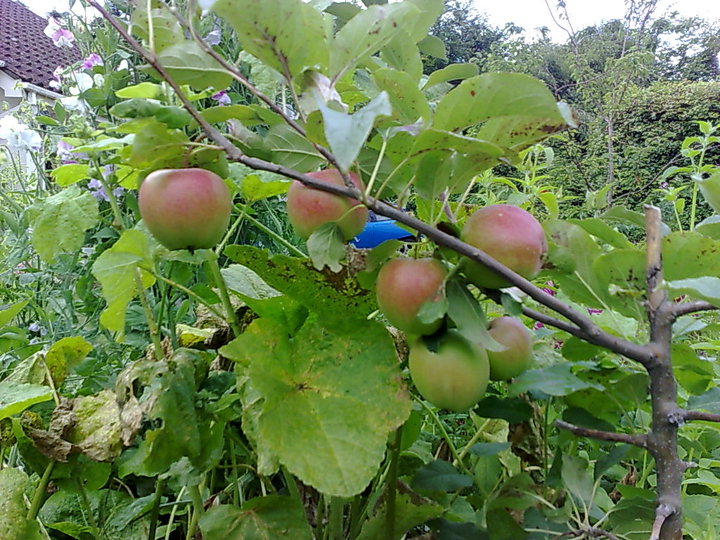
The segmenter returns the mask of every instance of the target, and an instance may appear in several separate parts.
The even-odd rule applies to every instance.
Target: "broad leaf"
[[[85,232],[96,225],[99,217],[98,202],[89,191],[81,191],[77,185],[73,185],[60,192],[34,204],[28,208],[27,212],[32,232],[32,242],[39,256],[47,263],[52,263],[59,254],[66,252],[73,252],[78,250],[82,247],[85,237]]]
[[[105,251],[95,260],[92,271],[102,286],[103,296],[108,304],[100,317],[101,324],[109,330],[118,333],[118,340],[123,341],[125,326],[125,315],[128,303],[140,292],[145,291],[138,291],[138,277],[144,289],[155,283],[155,278],[148,272],[140,267],[152,268],[152,259],[147,236],[141,231],[137,229],[125,231],[112,248]]]
[[[429,491],[439,491],[454,492],[472,485],[473,479],[469,476],[460,473],[448,461],[436,460],[418,469],[411,484],[414,489]]]
[[[319,104],[323,118],[325,136],[337,160],[341,170],[347,172],[358,155],[378,116],[389,116],[392,112],[386,91],[382,93],[361,109],[350,115],[331,109],[323,103]]]
[[[199,526],[205,540],[311,540],[313,536],[302,506],[297,499],[280,495],[270,495],[251,499],[240,507],[229,505],[214,506],[200,518]]]
[[[386,536],[387,516],[387,504],[383,505],[372,517],[365,522],[357,540],[376,540],[383,537],[389,540],[396,540],[403,537],[411,529],[422,524],[431,519],[439,517],[443,512],[443,508],[432,500],[406,494],[400,493],[395,500],[394,517],[394,529],[396,537],[391,539]]]
[[[510,73],[487,73],[466,80],[446,95],[438,104],[433,125],[438,129],[449,131],[461,130],[474,125],[485,124],[476,134],[478,138],[495,142],[501,145],[519,150],[545,139],[549,135],[567,126],[560,113],[554,98],[543,82],[526,75]]]
[[[31,482],[26,473],[17,468],[5,468],[0,471],[0,537],[4,540],[40,540],[45,537],[41,534],[37,521],[26,519],[27,511],[24,500],[25,492],[31,488]]]
[[[270,256],[267,251],[251,246],[228,246],[224,252],[232,260],[255,271],[267,284],[308,308],[309,310],[322,315],[322,323],[332,328],[353,330],[360,321],[364,321],[377,307],[375,296],[372,291],[362,287],[345,266],[341,272],[336,274],[326,269],[321,272],[316,270],[309,260],[280,255]]]
[[[487,329],[487,320],[483,309],[477,300],[467,288],[456,280],[451,280],[447,283],[448,315],[455,323],[460,333],[468,340],[479,345],[485,349],[492,351],[503,351],[505,347],[492,338]]]
[[[290,79],[295,78],[308,68],[316,68],[327,65],[328,53],[324,19],[320,12],[300,0],[275,0],[271,2],[264,0],[204,0],[200,2],[202,7],[211,9],[218,15],[230,23],[237,33],[243,49]]]
[[[345,257],[345,242],[343,238],[342,232],[337,224],[332,221],[321,226],[312,233],[307,241],[308,252],[314,266],[317,270],[321,270],[327,266],[331,271],[336,273],[342,271],[342,266],[341,262]]]
[[[593,388],[599,390],[604,389],[601,385],[584,381],[572,373],[572,365],[568,363],[560,363],[543,369],[529,370],[517,377],[509,387],[509,395],[514,396],[530,391],[539,392],[553,396],[563,396],[588,388]]]
[[[400,381],[396,354],[392,340],[384,327],[373,323],[356,323],[352,331],[342,335],[330,333],[319,325],[315,317],[311,317],[293,337],[288,336],[285,329],[272,321],[259,320],[253,323],[250,330],[236,339],[238,351],[244,351],[242,363],[248,366],[250,380],[264,400],[258,420],[258,436],[288,469],[302,481],[329,495],[352,496],[362,491],[373,478],[384,455],[388,435],[406,420],[410,412],[410,400]]]
[[[713,387],[703,394],[698,396],[691,396],[688,400],[687,405],[689,409],[701,409],[713,413],[720,414],[720,388],[716,387]]]
[[[55,169],[51,172],[51,175],[57,184],[62,187],[66,187],[82,180],[89,178],[90,169],[89,165],[85,164],[70,163],[61,166]]]
[[[80,363],[93,348],[91,344],[81,337],[66,337],[57,342],[52,345],[45,355],[44,360],[56,385],[60,385],[65,380],[71,369]]]
[[[372,55],[388,43],[409,24],[416,22],[421,14],[419,10],[409,2],[379,6],[375,5],[361,11],[339,30],[330,46],[330,66],[329,75],[333,81],[340,79],[345,72],[351,69],[361,60]]]
[[[188,85],[197,90],[203,90],[209,88],[221,90],[229,86],[232,80],[231,76],[215,59],[210,56],[196,43],[188,40],[168,47],[158,54],[158,60],[175,82],[182,85]]]
[[[455,80],[464,80],[478,75],[478,68],[477,64],[468,63],[464,64],[452,64],[446,67],[431,73],[422,89],[426,90],[438,84]]]
[[[20,383],[9,381],[2,381],[0,384],[0,419],[8,417],[21,412],[34,404],[44,402],[52,399],[52,391],[49,387],[41,385]]]

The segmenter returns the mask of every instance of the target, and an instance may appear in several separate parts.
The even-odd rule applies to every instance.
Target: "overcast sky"
[[[550,28],[552,37],[558,41],[565,41],[566,35],[553,21],[545,0],[473,0],[478,11],[487,13],[491,22],[499,27],[508,22],[513,22],[526,29],[533,36],[533,29],[545,26]],[[576,30],[607,20],[622,18],[624,11],[624,0],[566,0],[571,21]],[[720,20],[720,0],[660,0],[657,14],[660,15],[669,9],[675,9],[687,16],[700,16],[707,19]],[[43,15],[54,9],[61,11],[67,10],[68,0],[22,0],[25,4],[37,13]],[[546,0],[552,8],[557,4],[557,0]]]

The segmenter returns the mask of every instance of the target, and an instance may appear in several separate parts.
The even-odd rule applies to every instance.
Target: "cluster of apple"
[[[532,359],[532,337],[526,327],[515,318],[505,316],[492,320],[487,331],[495,341],[506,348],[499,351],[489,351],[465,337],[456,329],[450,327],[445,317],[426,323],[420,316],[421,306],[439,299],[445,294],[445,284],[451,273],[440,259],[399,257],[386,262],[379,272],[376,287],[378,304],[387,321],[410,336],[409,367],[412,379],[421,395],[438,407],[459,411],[466,410],[479,401],[485,392],[489,380],[509,380],[526,370]],[[169,249],[193,249],[212,248],[221,240],[227,229],[233,203],[228,188],[218,175],[203,169],[167,169],[152,172],[143,182],[139,191],[139,208],[145,224],[158,241]],[[531,279],[539,272],[547,246],[543,229],[532,215],[516,206],[499,204],[481,208],[467,219],[460,238],[465,242],[480,249],[523,277]],[[336,222],[344,238],[348,240],[359,234],[365,226],[368,210],[359,201],[309,188],[296,180],[289,189],[287,200],[288,217],[298,234],[306,239],[319,227],[328,222]],[[480,263],[463,259],[458,270],[472,283],[482,289],[497,289],[509,286],[508,282]],[[317,180],[343,186],[343,179],[336,170],[324,170],[308,174]],[[350,178],[360,190],[363,186],[357,176],[351,173]]]
[[[476,404],[484,394],[489,380],[509,380],[526,370],[532,361],[532,335],[519,320],[506,316],[491,320],[488,329],[490,336],[505,349],[498,351],[490,351],[467,339],[457,329],[449,328],[445,319],[426,322],[420,318],[420,309],[428,302],[436,301],[443,295],[449,271],[439,259],[398,257],[386,262],[378,274],[376,289],[378,305],[389,323],[410,336],[409,370],[414,383],[421,395],[438,407],[458,411],[466,410]],[[482,250],[523,277],[531,279],[539,272],[547,247],[544,232],[539,222],[528,212],[512,205],[499,204],[485,207],[477,211],[466,221],[461,237],[465,242]],[[301,237],[308,238],[318,227],[330,221],[337,222],[346,241],[362,232],[367,216],[367,209],[358,201],[308,188],[299,182],[294,182],[288,193],[288,216],[295,229]],[[509,286],[508,282],[482,264],[466,260],[462,262],[461,270],[470,282],[483,289],[497,289]],[[334,169],[309,174],[318,180],[343,185],[341,176]],[[361,188],[360,180],[352,173],[351,180]]]
[[[443,294],[448,271],[442,262],[433,258],[413,259],[402,257],[390,260],[380,270],[376,286],[378,305],[389,322],[412,337],[409,356],[409,370],[414,383],[421,395],[438,407],[458,411],[467,410],[476,404],[484,394],[489,380],[509,380],[526,370],[532,361],[532,336],[522,322],[508,315],[491,320],[488,329],[490,336],[505,349],[498,351],[487,350],[463,336],[457,329],[447,328],[447,322],[440,318],[428,324],[419,317],[422,306],[429,302],[437,301]],[[482,208],[469,217],[460,236],[467,243],[479,248],[524,277],[532,279],[539,271],[546,248],[544,232],[537,220],[527,212],[515,206],[500,204]],[[510,285],[484,265],[466,260],[461,263],[461,269],[469,281],[482,288],[493,290]]]

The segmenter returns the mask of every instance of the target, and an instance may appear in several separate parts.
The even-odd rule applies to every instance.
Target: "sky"
[[[556,6],[558,0],[535,0],[473,0],[475,6],[478,11],[487,13],[490,22],[499,27],[508,22],[512,22],[526,29],[530,37],[538,34],[533,30],[546,25],[551,31],[551,37],[556,41],[564,41],[567,36],[553,21],[548,8],[548,4],[552,7]],[[576,30],[608,20],[622,18],[624,11],[624,0],[566,0],[570,20]],[[685,16],[700,16],[706,19],[720,20],[720,0],[660,0],[656,14],[660,15],[669,9],[675,9]],[[43,15],[54,9],[61,11],[67,10],[68,0],[22,0],[24,4],[37,13]]]

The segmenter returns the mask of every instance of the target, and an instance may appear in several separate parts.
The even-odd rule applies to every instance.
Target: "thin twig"
[[[636,435],[598,430],[581,427],[561,420],[556,420],[555,425],[559,428],[564,429],[578,436],[593,438],[605,441],[625,443],[643,448],[647,448],[647,436],[643,435]]]
[[[648,540],[660,540],[660,535],[662,527],[667,518],[672,515],[676,511],[668,505],[664,504],[659,504],[656,509],[656,517],[652,527],[651,534]]]

